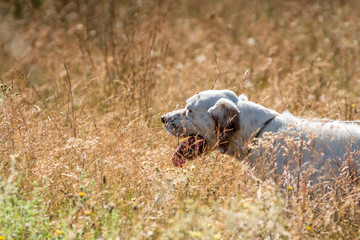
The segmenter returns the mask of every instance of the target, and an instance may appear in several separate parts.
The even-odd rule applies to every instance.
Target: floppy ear
[[[213,119],[215,123],[215,129],[217,136],[220,152],[224,154],[228,150],[229,144],[229,139],[240,127],[240,122],[239,111],[236,105],[232,102],[227,99],[222,99],[218,100],[216,104],[208,110],[209,113]]]

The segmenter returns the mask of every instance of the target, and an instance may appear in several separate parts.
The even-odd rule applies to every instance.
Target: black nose
[[[161,117],[161,121],[164,125],[165,123],[165,117]]]

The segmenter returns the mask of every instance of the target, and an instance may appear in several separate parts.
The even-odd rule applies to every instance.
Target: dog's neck
[[[256,135],[259,135],[255,137],[258,137],[262,134],[266,126],[272,123],[270,121],[275,117],[281,115],[275,111],[249,101],[240,102],[238,106],[240,111],[240,129],[238,133],[243,142],[247,142]],[[260,128],[262,131],[259,133]]]
[[[231,143],[227,152],[225,154],[241,159],[247,155],[248,151],[247,146],[258,132],[259,137],[270,128],[273,128],[273,124],[277,125],[274,120],[274,117],[281,115],[275,111],[249,101],[242,101],[244,102],[239,102],[237,106],[240,112],[240,127],[238,131],[231,137]],[[258,130],[262,130],[260,134]],[[269,119],[273,119],[270,122]],[[264,124],[266,126],[264,129]]]

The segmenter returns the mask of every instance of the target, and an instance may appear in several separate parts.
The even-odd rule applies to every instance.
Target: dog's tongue
[[[173,164],[178,167],[182,167],[186,160],[191,160],[203,153],[205,149],[205,139],[199,136],[192,136],[180,144],[173,156],[172,159]]]

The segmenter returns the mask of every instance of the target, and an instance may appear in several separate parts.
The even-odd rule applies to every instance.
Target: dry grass
[[[227,88],[247,95],[251,100],[281,112],[286,109],[299,116],[348,120],[358,119],[360,68],[359,46],[360,42],[360,8],[357,1],[205,1],[66,1],[21,0],[0,2],[0,74],[2,86],[0,135],[0,198],[5,207],[0,212],[0,237],[8,239],[101,239],[302,239],[307,238],[330,239],[355,239],[359,237],[360,211],[358,201],[360,188],[341,177],[328,192],[318,193],[305,185],[279,187],[266,172],[255,172],[246,164],[213,152],[188,164],[184,169],[174,169],[170,160],[178,141],[163,130],[159,118],[161,114],[173,109],[196,91]]]

